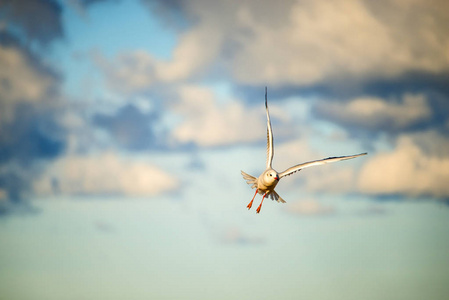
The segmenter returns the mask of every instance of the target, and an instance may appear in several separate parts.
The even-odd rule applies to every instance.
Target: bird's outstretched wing
[[[338,161],[350,159],[365,155],[368,153],[361,153],[361,154],[346,156],[334,157],[330,157],[323,159],[304,163],[293,166],[284,171],[280,173],[279,174],[279,178],[290,175],[300,170],[308,167],[320,165]]]
[[[248,185],[251,185],[251,188],[257,188],[257,178],[250,175],[242,171],[241,172],[241,173],[243,177],[246,181]]]
[[[267,102],[267,86],[265,89],[265,103],[267,118],[267,163],[266,165],[267,169],[272,168],[272,162],[274,155],[273,137],[269,112]]]

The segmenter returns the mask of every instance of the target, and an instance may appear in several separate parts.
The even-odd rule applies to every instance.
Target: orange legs
[[[251,201],[247,206],[247,207],[249,210],[252,206],[253,201],[258,192],[258,189],[256,189],[256,191]]]
[[[265,193],[262,198],[262,200],[259,206],[256,211],[256,213],[259,213],[261,209],[262,204],[264,199],[267,194],[268,193]]]

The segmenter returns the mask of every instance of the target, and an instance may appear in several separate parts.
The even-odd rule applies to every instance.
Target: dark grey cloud
[[[64,34],[62,22],[62,7],[59,2],[50,0],[4,0],[0,5],[0,12],[7,22],[8,29],[18,28],[24,36],[26,41],[36,41],[42,45],[46,45],[55,39],[62,38]]]
[[[187,13],[187,8],[188,4],[182,0],[165,0],[167,1],[159,0],[141,0],[141,3],[147,7],[162,19],[167,25],[177,29],[185,28],[191,21]]]
[[[305,86],[289,85],[284,85],[280,86],[272,85],[268,82],[264,85],[247,85],[235,83],[233,92],[242,99],[248,102],[259,102],[261,91],[268,84],[269,95],[272,100],[280,99],[279,100],[297,96],[308,97],[315,97],[325,99],[331,99],[335,101],[345,101],[348,99],[361,96],[366,96],[384,98],[387,102],[390,99],[401,96],[404,92],[429,94],[434,98],[449,98],[449,73],[433,74],[426,72],[414,71],[416,72],[408,72],[400,76],[393,78],[378,78],[366,81],[349,80],[322,82]]]
[[[0,15],[6,22],[4,30],[7,32],[16,34],[28,44],[35,41],[41,45],[46,46],[54,40],[64,38],[65,33],[62,18],[63,11],[69,7],[63,6],[60,1],[52,0],[4,0],[0,2]],[[66,4],[76,9],[84,10],[93,5],[106,2],[118,2],[121,0],[69,0]]]
[[[0,48],[2,52],[0,59],[1,64],[6,68],[0,75],[1,80],[0,91],[0,107],[3,111],[0,123],[0,164],[13,159],[23,162],[37,158],[50,158],[59,154],[65,146],[62,140],[63,131],[57,119],[60,108],[57,89],[60,82],[60,76],[47,66],[42,63],[39,57],[29,51],[15,38],[7,34],[1,34],[0,39]],[[21,63],[12,64],[8,62],[13,59]],[[31,86],[32,91],[26,91]],[[23,80],[31,80],[24,83]]]
[[[10,203],[18,203],[30,189],[33,178],[42,171],[41,161],[52,160],[64,152],[66,145],[65,129],[60,123],[58,118],[63,108],[58,92],[58,87],[61,80],[59,75],[43,63],[40,57],[30,51],[15,37],[7,33],[1,33],[0,38],[0,63],[2,67],[0,74],[0,116],[0,189],[3,199]]]
[[[25,165],[36,159],[50,159],[56,157],[63,151],[65,146],[64,131],[56,121],[56,111],[42,109],[29,104],[21,104],[16,107],[17,111],[16,116],[13,121],[5,124],[1,124],[0,139],[0,164],[13,160]]]
[[[312,113],[315,118],[322,119],[339,125],[345,128],[348,133],[353,136],[363,137],[363,136],[371,138],[379,134],[384,133],[391,137],[406,133],[423,132],[429,130],[435,130],[444,135],[449,134],[449,98],[442,94],[432,93],[421,93],[415,94],[411,93],[407,90],[403,90],[403,94],[399,96],[390,96],[387,98],[379,98],[375,96],[367,96],[363,95],[344,101],[340,100],[328,101],[318,101],[312,105]]]
[[[80,3],[85,7],[87,7],[93,4],[105,3],[106,2],[120,2],[120,0],[79,0]]]
[[[156,112],[142,112],[136,106],[129,104],[119,109],[117,113],[113,115],[97,114],[93,117],[93,124],[107,131],[117,144],[126,149],[132,151],[142,151],[164,147],[164,143],[154,129],[161,117]]]

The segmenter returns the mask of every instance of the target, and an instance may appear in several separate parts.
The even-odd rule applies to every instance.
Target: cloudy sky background
[[[0,3],[0,293],[10,299],[143,299],[151,298],[216,299],[446,299],[449,293],[449,6],[443,1],[279,1],[168,1],[124,0],[10,1]],[[288,203],[265,202],[260,215],[245,208],[254,193],[241,177],[240,169],[256,176],[265,169],[266,120],[263,102],[266,85],[275,141],[274,167],[280,172],[294,164],[326,157],[368,152],[369,156],[305,170],[282,180],[276,190]]]

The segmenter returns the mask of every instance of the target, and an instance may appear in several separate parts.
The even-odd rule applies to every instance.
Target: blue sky
[[[449,96],[448,85],[449,57],[448,10],[444,1],[387,1],[381,4],[364,1],[285,1],[279,4],[268,1],[38,1],[28,3],[5,1],[0,7],[0,294],[12,299],[211,299],[300,299],[446,299],[449,292],[448,254],[449,200]],[[326,157],[369,152],[365,157],[307,169],[283,179],[275,190],[287,201],[286,205],[266,200],[260,214],[245,208],[254,193],[240,176],[240,169],[255,176],[264,170],[266,155],[265,85],[272,119],[275,147],[274,169],[282,171],[294,164]]]

